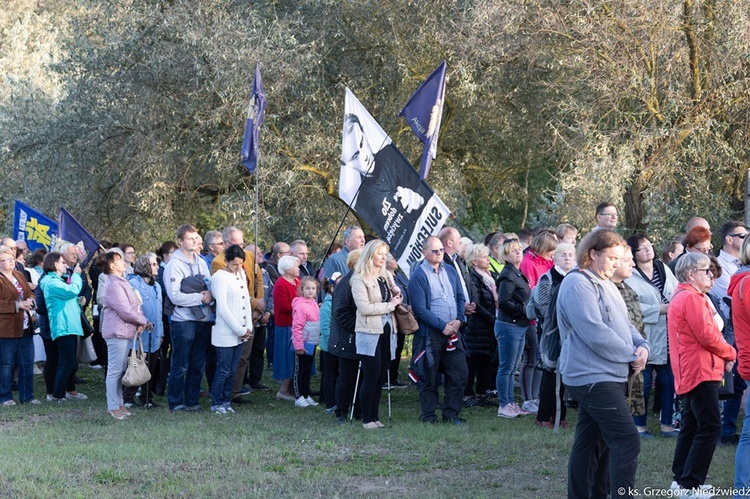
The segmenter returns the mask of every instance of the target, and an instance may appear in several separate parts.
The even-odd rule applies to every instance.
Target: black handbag
[[[720,400],[724,400],[729,399],[734,397],[734,374],[733,370],[728,372],[725,371],[722,379],[719,386],[718,392]]]

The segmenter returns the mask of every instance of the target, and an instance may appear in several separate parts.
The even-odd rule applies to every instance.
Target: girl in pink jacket
[[[292,300],[292,321],[291,348],[296,352],[293,375],[293,386],[295,398],[295,406],[300,407],[316,406],[320,405],[310,397],[310,381],[312,368],[314,360],[315,349],[320,340],[320,309],[316,300],[319,282],[313,277],[308,276],[301,279],[297,297]]]

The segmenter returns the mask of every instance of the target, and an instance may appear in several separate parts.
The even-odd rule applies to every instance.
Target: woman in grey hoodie
[[[644,368],[648,357],[649,345],[629,322],[625,303],[614,284],[609,280],[619,266],[627,244],[619,235],[609,230],[598,230],[587,235],[580,244],[577,255],[579,271],[569,273],[561,283],[557,303],[558,325],[563,342],[559,362],[562,379],[568,392],[579,404],[579,416],[568,468],[568,498],[606,497],[608,488],[612,497],[628,497],[628,490],[633,490],[640,446],[640,438],[630,415],[626,400],[627,373],[632,369],[636,373]]]

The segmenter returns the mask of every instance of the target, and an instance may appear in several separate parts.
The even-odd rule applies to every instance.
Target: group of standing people
[[[710,228],[704,219],[691,219],[684,238],[668,241],[660,260],[648,235],[636,233],[626,240],[616,233],[617,209],[609,202],[596,208],[597,226],[575,247],[578,231],[570,225],[519,233],[492,233],[477,245],[450,226],[424,241],[422,256],[406,274],[400,271],[384,240],[367,240],[357,225],[346,228],[340,251],[333,252],[318,271],[311,266],[305,241],[278,242],[266,257],[253,245],[244,248],[242,231],[234,227],[206,233],[205,247],[195,226],[183,225],[176,231],[177,240],[139,258],[130,244],[111,249],[98,257],[93,293],[82,270],[76,247],[71,244],[43,256],[36,281],[30,284],[14,249],[0,245],[0,320],[5,325],[1,339],[0,404],[14,405],[10,389],[13,367],[18,367],[19,403],[33,403],[33,329],[37,319],[46,350],[45,378],[48,401],[61,402],[87,398],[75,388],[78,346],[88,321],[82,312],[92,299],[96,304],[95,325],[105,344],[107,412],[119,421],[130,417],[136,391],[140,388],[140,406],[157,407],[152,397],[164,389],[172,412],[200,411],[201,380],[208,378],[212,413],[229,414],[251,389],[267,389],[261,382],[265,354],[279,388],[276,397],[302,407],[317,406],[310,385],[316,351],[321,350],[321,401],[340,423],[354,412],[368,431],[383,428],[379,411],[382,388],[406,386],[397,379],[405,336],[395,317],[396,308],[406,307],[416,319],[408,377],[418,386],[421,422],[445,422],[464,425],[463,407],[494,406],[502,419],[535,414],[538,427],[566,426],[564,394],[578,405],[578,421],[569,464],[568,497],[597,497],[633,489],[641,440],[652,438],[646,419],[652,387],[657,387],[661,438],[676,438],[672,487],[701,497],[712,456],[723,430],[718,386],[727,373],[735,373],[737,394],[748,376],[746,364],[736,366],[737,350],[723,332],[731,325],[741,360],[750,356],[750,323],[744,279],[750,268],[750,246],[747,228],[733,221],[722,228],[722,251],[713,258]],[[122,387],[122,378],[133,342],[140,342],[152,357],[152,380],[141,387]],[[750,424],[745,424],[737,453],[737,485],[749,484]],[[560,340],[559,362],[545,365],[539,343],[548,328],[557,328]],[[517,372],[521,400],[513,389]]]

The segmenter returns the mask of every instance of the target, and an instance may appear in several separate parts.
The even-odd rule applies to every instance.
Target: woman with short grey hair
[[[296,401],[291,386],[294,363],[294,351],[290,350],[292,317],[292,301],[297,295],[299,284],[299,259],[292,256],[284,256],[279,259],[277,266],[279,275],[273,289],[275,325],[274,336],[274,348],[273,379],[281,382],[281,386],[276,396],[278,400]]]
[[[672,468],[674,479],[671,489],[679,490],[684,494],[704,487],[710,463],[721,435],[721,420],[718,389],[724,373],[732,370],[736,356],[735,349],[725,341],[721,333],[723,321],[707,295],[714,282],[710,259],[706,254],[687,252],[676,263],[676,273],[680,283],[675,290],[668,311],[667,323],[671,366],[675,379],[675,392],[684,397],[680,431],[677,439]]]

